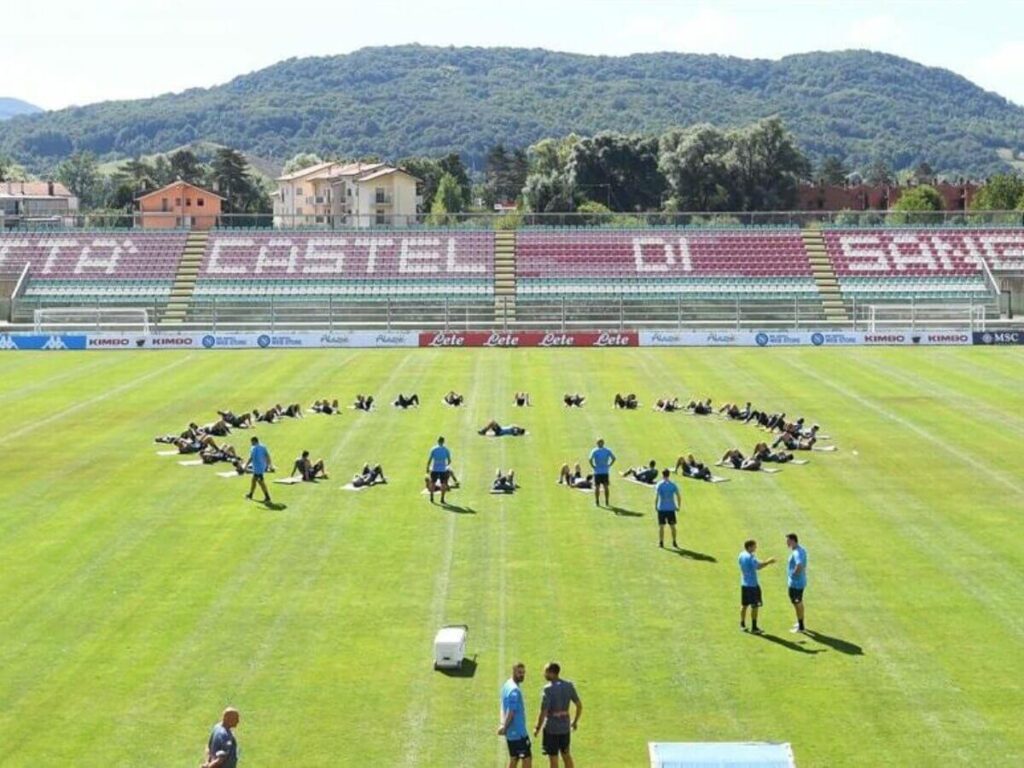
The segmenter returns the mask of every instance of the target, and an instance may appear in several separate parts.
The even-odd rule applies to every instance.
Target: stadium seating
[[[845,298],[868,299],[986,300],[991,297],[992,287],[981,263],[986,262],[993,271],[1024,269],[1024,231],[1005,229],[968,229],[916,228],[912,229],[831,229],[824,232],[826,247]]]
[[[30,266],[24,298],[43,304],[113,303],[119,305],[145,303],[168,298],[187,235],[182,232],[159,233],[94,231],[82,232],[13,233],[0,235],[0,267],[21,269],[27,262]]]
[[[555,296],[589,296],[612,295],[632,298],[678,296],[706,300],[744,298],[775,299],[816,298],[818,293],[798,229],[683,230],[679,229],[610,230],[546,229],[521,231],[517,240],[518,298],[529,300]]]
[[[298,300],[328,296],[336,300],[369,300],[395,298],[441,299],[445,297],[486,298],[493,296],[494,236],[491,232],[422,231],[421,232],[358,231],[243,233],[212,232],[209,238],[196,285],[195,299]]]

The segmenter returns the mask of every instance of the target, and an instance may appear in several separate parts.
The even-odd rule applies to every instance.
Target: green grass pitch
[[[0,387],[0,762],[5,766],[197,765],[210,726],[226,703],[240,707],[243,766],[499,766],[498,689],[513,661],[526,662],[528,719],[536,717],[543,662],[557,659],[580,690],[586,709],[573,745],[579,767],[645,766],[647,740],[790,740],[800,766],[1018,765],[1024,760],[1019,717],[1024,708],[1024,543],[1024,356],[1019,349],[621,350],[460,350],[4,354]],[[711,462],[730,446],[748,451],[761,433],[722,420],[653,413],[647,406],[662,393],[746,400],[818,420],[840,450],[771,477],[733,473],[725,485],[685,483],[680,542],[698,558],[658,550],[651,491],[616,479],[611,492],[621,514],[594,508],[592,497],[555,486],[558,464],[584,458],[599,435],[619,455],[619,467],[691,452]],[[157,456],[153,436],[213,417],[215,410],[374,392],[384,404],[399,391],[420,393],[422,408],[312,417],[257,429],[282,468],[304,447],[325,458],[333,478],[314,487],[270,486],[285,510],[243,501],[246,483]],[[811,555],[806,615],[818,639],[792,635],[783,564],[763,570],[765,639],[739,633],[737,555],[746,537],[759,539],[761,556],[785,557],[784,533],[797,530]],[[420,492],[426,453],[438,434],[447,436],[464,488],[451,497],[462,511],[431,506]],[[474,677],[448,677],[431,669],[431,638],[444,623],[468,623]],[[383,462],[392,484],[354,495],[339,488],[365,459]],[[516,468],[524,488],[511,499],[486,493],[497,466]],[[491,417],[528,426],[525,438],[484,439],[474,431]],[[645,407],[630,413],[611,410],[614,392],[637,391]],[[583,410],[563,409],[561,394],[579,389],[591,398]],[[467,408],[447,409],[438,401],[450,387],[467,394]],[[515,410],[510,395],[529,389],[536,406]]]

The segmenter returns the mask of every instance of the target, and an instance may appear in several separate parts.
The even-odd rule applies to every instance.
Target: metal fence
[[[198,217],[220,229],[275,229],[290,230],[454,228],[496,230],[546,226],[620,229],[666,227],[798,227],[831,226],[869,227],[928,226],[964,227],[993,226],[1024,227],[1024,211],[964,211],[914,212],[869,210],[865,211],[778,211],[756,212],[686,212],[590,213],[474,212],[438,215],[433,214],[313,216],[261,214],[225,214]],[[144,222],[139,213],[116,213],[105,212],[42,217],[8,216],[0,219],[0,230],[95,229],[189,229],[188,221],[174,214],[146,213]]]
[[[591,299],[560,297],[537,300],[506,298],[479,300],[416,300],[384,299],[364,301],[325,299],[193,300],[184,319],[165,320],[166,302],[123,303],[125,307],[147,309],[150,321],[159,327],[183,330],[388,330],[411,329],[436,330],[490,329],[497,330],[538,330],[670,328],[685,329],[797,329],[802,328],[872,330],[878,327],[933,328],[969,327],[981,331],[987,321],[999,316],[995,302],[969,301],[954,304],[944,301],[845,302],[842,312],[826,315],[820,301],[811,299],[777,300],[740,299],[728,300],[694,300],[684,297],[648,299],[604,296]],[[16,299],[11,319],[16,325],[31,326],[34,309],[62,306],[34,300]],[[94,329],[109,329],[97,314]],[[109,302],[95,301],[95,308],[110,308]]]

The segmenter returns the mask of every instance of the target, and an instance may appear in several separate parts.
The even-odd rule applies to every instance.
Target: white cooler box
[[[435,636],[434,645],[434,668],[460,668],[466,655],[466,645],[468,630],[468,625],[448,625],[440,629]]]

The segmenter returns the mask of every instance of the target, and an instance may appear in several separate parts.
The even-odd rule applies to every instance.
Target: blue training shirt
[[[431,450],[430,455],[431,471],[436,472],[441,472],[446,471],[451,459],[451,454],[447,447],[442,445],[437,445]]]
[[[788,577],[787,581],[790,588],[799,589],[804,589],[807,585],[807,552],[803,547],[798,545],[791,552],[788,562],[787,569]],[[800,573],[794,576],[794,572],[798,564],[803,566]]]
[[[755,555],[744,550],[739,556],[738,561],[741,574],[741,586],[748,587],[755,587],[759,586],[758,577],[758,561]]]
[[[501,703],[503,713],[514,712],[513,717],[506,732],[506,739],[510,741],[516,741],[527,738],[528,734],[526,723],[524,702],[521,690],[511,677],[503,686],[501,692]]]
[[[254,474],[265,474],[269,467],[269,453],[266,447],[262,444],[257,444],[251,447],[249,460],[251,468]]]
[[[226,760],[221,764],[223,768],[236,768],[238,761],[238,744],[232,732],[218,722],[213,728],[208,743],[211,758],[223,756]]]
[[[675,495],[678,491],[678,487],[672,480],[664,479],[656,486],[657,510],[662,512],[677,511]]]
[[[595,447],[590,455],[590,458],[595,474],[608,474],[612,461],[616,458],[611,450],[606,447]]]

